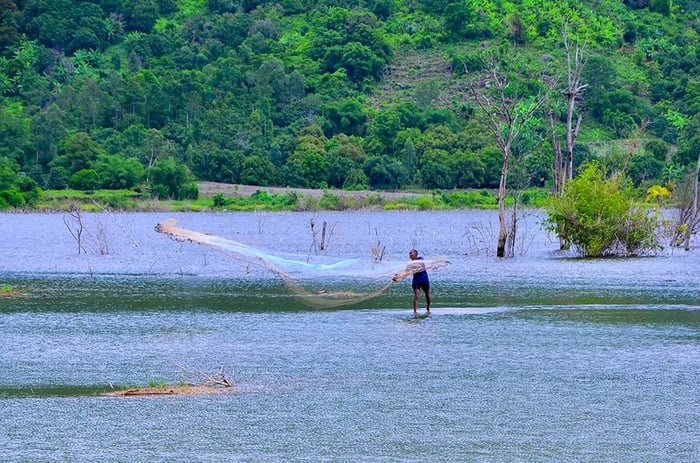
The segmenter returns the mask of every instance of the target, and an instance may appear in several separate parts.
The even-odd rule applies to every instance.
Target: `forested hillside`
[[[29,205],[45,189],[138,189],[162,198],[197,196],[196,180],[292,187],[398,189],[413,187],[436,189],[498,187],[502,158],[494,136],[487,132],[469,93],[469,77],[478,76],[495,63],[519,87],[517,94],[524,99],[541,91],[538,80],[559,80],[544,107],[530,121],[513,147],[514,183],[550,184],[556,139],[565,136],[567,57],[563,36],[586,58],[580,82],[586,87],[575,103],[582,124],[574,151],[574,164],[599,156],[607,170],[623,170],[642,191],[652,183],[672,187],[698,159],[700,112],[700,1],[686,0],[478,0],[282,0],[275,2],[247,0],[0,0],[0,207]],[[551,134],[550,114],[554,115],[555,138]]]

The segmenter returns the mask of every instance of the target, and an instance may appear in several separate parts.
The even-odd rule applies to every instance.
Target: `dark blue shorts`
[[[414,291],[417,289],[421,289],[426,293],[430,290],[430,286],[429,282],[419,282],[417,283],[413,283],[412,286]]]

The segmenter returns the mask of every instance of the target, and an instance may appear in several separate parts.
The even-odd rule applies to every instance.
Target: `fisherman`
[[[412,287],[414,295],[413,300],[413,308],[414,316],[418,317],[418,305],[421,289],[425,295],[426,303],[426,316],[431,314],[430,308],[431,304],[430,284],[428,274],[426,269],[424,263],[416,261],[422,261],[423,257],[418,255],[417,249],[411,249],[409,252],[409,257],[413,262],[408,265],[405,272],[396,275],[391,279],[394,281],[399,281],[409,274],[413,274],[412,281]]]

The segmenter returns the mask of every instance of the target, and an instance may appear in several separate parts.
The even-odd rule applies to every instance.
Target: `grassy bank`
[[[43,192],[39,201],[31,210],[44,211],[66,211],[78,209],[85,211],[116,210],[143,211],[267,211],[362,210],[439,210],[462,209],[492,209],[497,207],[496,191],[489,190],[476,190],[405,192],[320,190],[300,190],[249,186],[244,188],[232,188],[224,192],[205,187],[197,200],[156,200],[147,194],[126,190],[98,190],[92,191],[66,190],[47,190]],[[519,193],[520,204],[526,207],[543,207],[549,199],[548,190],[532,188]]]

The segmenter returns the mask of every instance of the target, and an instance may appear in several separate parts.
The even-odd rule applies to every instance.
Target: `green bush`
[[[69,180],[69,186],[74,189],[81,190],[90,190],[99,189],[101,182],[98,173],[93,169],[81,169],[72,175]]]
[[[224,207],[230,203],[230,201],[221,193],[216,193],[212,198],[213,202],[213,206],[216,208],[220,208]]]
[[[151,188],[151,192],[152,196],[160,200],[170,199],[170,190],[167,185],[159,184],[154,184]]]
[[[341,202],[339,197],[328,192],[324,191],[319,201],[318,205],[320,209],[327,210],[331,210],[338,211],[343,209]]]
[[[182,199],[191,200],[195,200],[199,199],[199,188],[195,181],[184,186],[181,191]]]
[[[4,190],[0,190],[0,209],[11,207],[18,208],[25,206],[26,202],[24,196],[15,188]]]
[[[588,164],[583,169],[579,176],[565,184],[564,193],[559,197],[554,197],[548,209],[547,227],[556,233],[583,256],[592,257],[619,255],[641,255],[660,248],[657,240],[658,218],[633,207],[630,191],[626,187],[626,180],[619,174],[607,179],[596,164]]]

